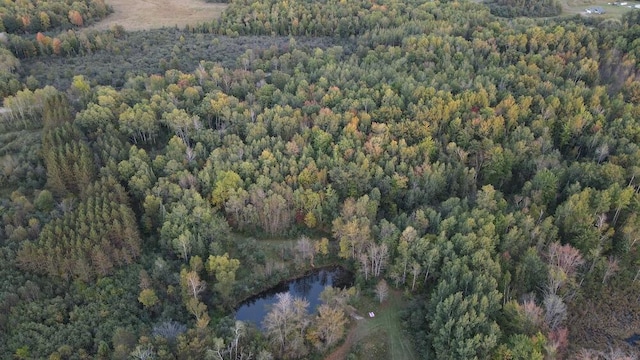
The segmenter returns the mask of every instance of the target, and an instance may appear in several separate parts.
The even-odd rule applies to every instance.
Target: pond
[[[277,301],[276,295],[285,292],[290,292],[292,296],[305,298],[309,303],[309,313],[314,313],[320,304],[320,294],[326,286],[330,286],[343,288],[353,285],[353,275],[344,269],[339,267],[319,269],[303,277],[282,283],[266,291],[243,302],[237,310],[235,319],[253,323],[262,329],[262,322],[271,305]]]

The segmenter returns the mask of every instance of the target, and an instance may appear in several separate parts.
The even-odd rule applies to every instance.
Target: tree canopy
[[[344,335],[355,290],[328,289],[316,314],[308,313],[308,301],[281,294],[260,329],[231,319],[239,301],[316,267],[337,263],[355,272],[358,292],[379,302],[402,293],[411,303],[404,319],[421,358],[550,358],[604,351],[614,331],[588,344],[580,337],[605,310],[617,314],[615,297],[637,299],[640,166],[640,85],[638,69],[638,11],[629,12],[620,22],[579,18],[536,19],[497,17],[557,9],[555,2],[479,4],[467,1],[232,1],[219,19],[185,28],[131,34],[118,27],[105,32],[72,30],[107,14],[104,2],[10,2],[0,8],[0,86],[4,99],[0,114],[0,216],[0,330],[6,335],[0,353],[19,358],[241,358],[250,354],[260,359],[321,357]],[[129,64],[105,69],[98,59],[128,58]],[[495,12],[514,6],[524,9],[516,14]],[[630,332],[637,323],[615,323]],[[42,62],[65,65],[50,71]],[[619,301],[633,311],[639,306]]]

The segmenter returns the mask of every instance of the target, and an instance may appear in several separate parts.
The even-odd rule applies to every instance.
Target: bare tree
[[[382,271],[386,266],[388,259],[388,245],[384,244],[371,244],[368,250],[371,268],[371,272],[373,277],[377,277],[381,276]]]
[[[559,290],[567,281],[567,274],[561,269],[553,266],[549,268],[549,272],[547,280],[546,292],[550,294],[557,294]]]
[[[570,277],[574,275],[578,267],[585,263],[579,251],[568,244],[564,245],[560,245],[557,241],[549,245],[548,254],[548,261],[550,265],[555,266],[563,270],[566,275]]]
[[[150,360],[154,358],[155,356],[155,352],[154,352],[152,347],[150,346],[145,347],[139,346],[137,346],[135,350],[130,354],[132,358],[142,360]]]
[[[389,289],[387,284],[385,280],[383,278],[376,286],[375,290],[376,296],[379,300],[381,304],[384,300],[388,297]]]
[[[585,263],[578,249],[574,248],[570,244],[561,245],[557,242],[549,244],[547,255],[547,260],[549,264],[549,273],[546,291],[549,294],[557,295],[560,289],[562,288],[567,284],[573,284],[578,268]]]
[[[314,266],[315,247],[308,237],[302,236],[296,243],[296,252],[301,256],[303,261],[309,259],[312,267]]]
[[[601,231],[605,229],[603,229],[607,224],[606,219],[607,221],[607,215],[604,213],[601,214],[599,214],[596,218],[596,227]]]
[[[307,352],[304,340],[304,333],[309,323],[307,309],[310,303],[304,299],[294,298],[289,292],[276,295],[278,300],[273,306],[263,321],[267,336],[275,350],[277,351],[281,358],[292,358],[304,356]]]
[[[560,297],[555,294],[547,294],[544,299],[545,315],[545,321],[550,330],[554,330],[560,327],[566,318],[567,316],[567,306]]]
[[[425,259],[426,265],[426,269],[424,278],[424,282],[426,283],[429,277],[431,267],[439,261],[440,254],[437,246],[432,246],[432,247],[426,254],[426,261]]]
[[[595,153],[598,155],[598,164],[599,164],[608,156],[610,152],[609,145],[606,143],[604,143],[596,149]]]
[[[175,340],[180,334],[185,333],[187,329],[185,325],[172,321],[167,321],[154,326],[152,334],[155,336],[160,336],[170,341]]]
[[[245,327],[244,323],[240,321],[236,321],[234,326],[231,330],[233,336],[226,345],[223,339],[215,338],[214,341],[215,349],[211,349],[206,352],[208,356],[216,360],[249,360],[253,358],[252,352],[244,350],[240,345],[240,339],[246,335]]]
[[[184,232],[174,239],[173,244],[175,249],[180,252],[181,256],[187,263],[192,250],[192,238],[191,234],[189,230],[185,230]]]
[[[368,279],[370,267],[369,268],[370,262],[369,256],[368,254],[363,252],[357,255],[357,258],[360,263],[360,267],[363,272],[365,276],[365,281],[369,280]]]

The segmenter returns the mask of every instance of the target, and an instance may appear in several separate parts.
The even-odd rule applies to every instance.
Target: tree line
[[[62,29],[82,26],[103,18],[113,11],[104,1],[100,0],[82,1],[20,1],[4,2],[0,7],[0,32],[5,32],[10,34],[35,33],[42,32],[54,29]]]

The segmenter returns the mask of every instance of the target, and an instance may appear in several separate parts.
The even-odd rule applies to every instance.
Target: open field
[[[369,310],[375,312],[375,318],[370,318],[366,316],[360,320],[353,320],[357,323],[352,325],[348,332],[346,341],[324,360],[344,360],[349,353],[354,353],[357,359],[367,359],[413,360],[418,359],[414,352],[413,345],[404,331],[400,317],[400,313],[404,306],[401,292],[391,291],[388,299],[382,304],[371,302],[366,309],[359,309],[362,315],[366,315]]]
[[[640,3],[636,2],[628,2],[627,5],[623,6],[610,5],[610,2],[604,1],[567,1],[562,3],[562,15],[576,15],[578,14],[589,17],[612,19],[619,19],[624,13],[634,10],[633,6]],[[605,12],[604,14],[587,14],[586,9],[600,6]]]
[[[226,9],[227,4],[217,3],[207,3],[201,0],[106,0],[107,4],[113,7],[114,12],[106,18],[90,28],[103,30],[111,28],[114,25],[121,25],[127,30],[133,31],[175,26],[182,27],[188,24],[195,24],[209,21],[220,16],[221,12]]]
[[[603,0],[559,0],[562,7],[562,11],[560,17],[566,16],[579,15],[587,17],[601,18],[606,19],[619,20],[623,14],[636,9],[634,5],[640,5],[640,1],[627,1],[625,6],[613,5],[613,1]],[[595,7],[600,7],[606,12],[603,14],[590,14],[585,10]],[[477,3],[489,3],[494,0],[470,0]]]

